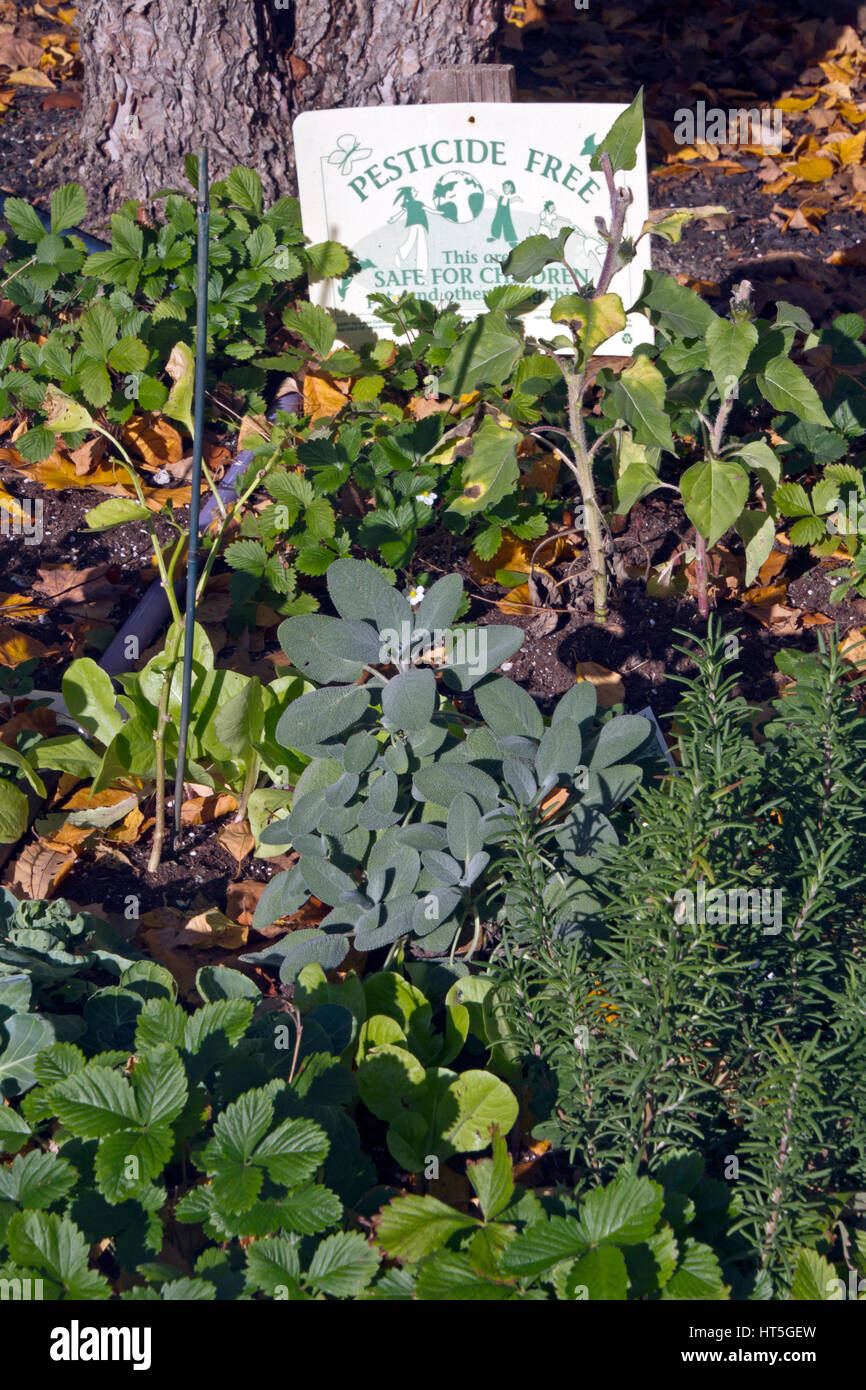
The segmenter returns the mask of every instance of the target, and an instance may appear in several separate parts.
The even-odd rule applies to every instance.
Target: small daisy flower
[[[416,585],[409,589],[407,597],[411,606],[415,607],[419,605],[423,599],[425,594],[425,587],[422,585]]]
[[[427,492],[422,492],[418,494],[418,500],[426,505],[431,506],[434,504],[437,498],[437,493],[432,491]]]

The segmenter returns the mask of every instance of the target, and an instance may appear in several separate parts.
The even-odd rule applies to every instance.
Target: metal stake
[[[190,504],[181,709],[174,800],[174,825],[173,848],[177,849],[181,824],[181,811],[186,762],[193,656],[199,532],[199,517],[204,426],[207,335],[209,223],[209,187],[207,150],[202,150],[198,155],[196,344],[195,351],[193,461]]]

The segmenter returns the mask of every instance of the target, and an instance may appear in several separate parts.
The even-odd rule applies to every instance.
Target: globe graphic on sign
[[[449,220],[459,224],[467,223],[475,219],[480,213],[484,203],[484,191],[478,180],[469,172],[459,168],[450,171],[439,179],[433,191],[433,199],[437,212]]]

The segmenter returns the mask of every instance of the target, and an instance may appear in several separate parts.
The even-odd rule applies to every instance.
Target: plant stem
[[[706,620],[709,616],[709,610],[706,542],[700,531],[696,527],[696,549],[695,574],[698,593],[698,601],[700,616]]]
[[[602,625],[607,621],[607,569],[600,515],[592,469],[592,462],[587,446],[581,410],[585,372],[567,374],[566,379],[571,442],[575,461],[574,470],[584,507],[587,540],[593,579],[593,605],[595,623]]]

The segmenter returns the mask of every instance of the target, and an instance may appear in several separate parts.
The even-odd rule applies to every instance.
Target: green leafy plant
[[[862,918],[864,873],[860,849],[866,805],[859,770],[866,729],[834,643],[815,655],[781,652],[777,664],[789,679],[757,746],[750,731],[754,711],[738,696],[721,632],[715,624],[693,658],[698,670],[678,708],[677,771],[635,797],[633,830],[597,871],[592,884],[602,904],[601,925],[576,943],[560,942],[547,926],[536,852],[511,836],[511,872],[537,923],[532,941],[523,947],[504,938],[490,969],[495,991],[488,999],[511,1058],[521,1063],[539,1123],[535,1136],[564,1149],[578,1168],[581,1187],[605,1183],[624,1168],[654,1176],[672,1149],[699,1146],[712,1176],[720,1178],[737,1203],[725,1239],[715,1247],[735,1297],[780,1297],[790,1291],[799,1247],[831,1252],[848,1244],[858,1225],[851,1194],[862,1184],[865,1129],[859,1067],[862,1048]]]
[[[164,787],[177,754],[177,724],[181,704],[180,668],[176,661],[183,628],[177,625],[169,631],[164,648],[140,670],[117,677],[124,693],[117,697],[110,678],[90,657],[74,660],[64,673],[62,687],[66,710],[86,734],[68,733],[40,741],[33,754],[37,767],[55,769],[89,780],[91,796],[111,785],[127,787],[130,797],[109,807],[87,807],[69,814],[75,824],[107,826],[123,818],[139,799],[157,796],[157,819],[150,870],[158,864],[164,820]],[[213,649],[203,629],[196,624],[188,754],[190,771],[199,784],[235,793],[239,800],[238,819],[244,819],[260,778],[267,774],[273,787],[287,789],[275,804],[287,804],[289,782],[299,776],[307,759],[287,754],[275,741],[276,722],[287,705],[310,687],[298,676],[279,677],[269,685],[235,671],[215,668]]]
[[[359,951],[388,947],[392,956],[412,937],[425,955],[453,954],[467,925],[472,955],[497,912],[508,918],[507,886],[497,868],[496,845],[513,821],[516,802],[544,826],[552,854],[550,900],[559,930],[570,930],[595,907],[584,876],[592,871],[598,846],[617,837],[606,813],[633,790],[642,772],[630,759],[647,745],[652,729],[640,716],[618,716],[595,728],[596,696],[590,684],[577,685],[560,700],[549,726],[531,696],[495,670],[519,648],[522,630],[500,625],[478,629],[453,625],[464,594],[459,575],[446,576],[431,587],[414,612],[408,600],[369,562],[340,559],[327,572],[328,591],[340,618],[309,614],[288,619],[279,633],[292,665],[320,687],[292,703],[277,723],[276,739],[311,759],[295,788],[291,813],[261,832],[262,843],[294,847],[300,862],[268,883],[256,910],[255,925],[265,925],[298,911],[312,893],[331,908],[320,928],[294,932],[284,942],[283,981],[313,959],[331,969],[346,957],[350,936]],[[470,690],[481,720],[462,712]],[[552,811],[547,801],[561,787]]]
[[[111,219],[110,249],[87,255],[79,237],[68,232],[87,218],[86,198],[79,184],[67,184],[54,191],[49,231],[28,202],[8,197],[3,214],[12,232],[6,292],[45,341],[23,341],[5,364],[4,390],[18,408],[39,412],[47,383],[104,413],[111,426],[125,423],[135,410],[162,410],[183,422],[162,379],[177,341],[194,341],[196,203],[179,191],[164,191],[164,222],[153,226],[137,202],[129,200]],[[210,190],[208,362],[212,388],[218,381],[251,411],[263,411],[267,372],[294,370],[303,362],[298,352],[269,353],[269,332],[280,308],[310,281],[346,272],[349,254],[335,243],[306,244],[296,199],[283,197],[266,210],[257,172],[239,167]],[[17,442],[23,456],[33,461],[48,456],[54,447],[50,422],[38,423]],[[186,173],[195,187],[195,159],[189,158]]]

